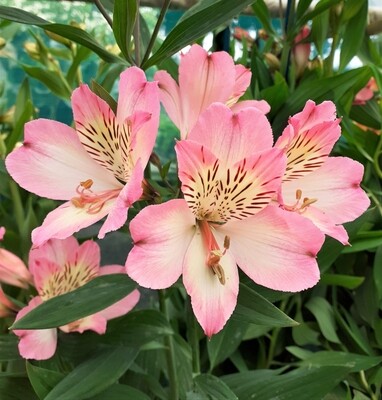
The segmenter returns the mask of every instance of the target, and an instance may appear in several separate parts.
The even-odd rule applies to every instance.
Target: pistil
[[[202,236],[205,245],[208,252],[206,261],[206,265],[211,268],[213,272],[217,277],[222,285],[224,285],[226,281],[224,270],[220,263],[221,258],[222,258],[228,249],[230,244],[230,240],[227,235],[224,239],[224,250],[222,251],[219,246],[214,236],[210,225],[208,221],[204,220],[199,220],[198,223]]]
[[[283,204],[283,208],[288,211],[294,211],[299,213],[300,214],[304,213],[311,204],[315,203],[319,199],[304,197],[302,200],[302,192],[299,188],[296,191],[296,201],[293,205],[289,205]]]

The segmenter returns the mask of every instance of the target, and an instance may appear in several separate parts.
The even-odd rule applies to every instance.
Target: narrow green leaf
[[[122,63],[127,64],[124,60],[110,53],[106,50],[98,43],[95,41],[93,36],[79,28],[68,25],[52,23],[26,11],[12,7],[0,6],[0,18],[24,24],[35,25],[51,32],[55,33],[84,46],[90,49],[100,56],[104,61],[112,63]]]
[[[134,348],[120,347],[115,347],[102,350],[91,358],[81,364],[72,371],[54,387],[45,398],[45,400],[62,400],[87,399],[101,392],[116,382],[125,372],[133,362],[138,353],[138,349]]]
[[[69,69],[66,75],[66,79],[70,86],[76,86],[81,82],[78,82],[78,73],[80,70],[82,64],[91,54],[91,53],[90,49],[89,49],[84,46],[78,46],[77,49],[76,54]]]
[[[298,19],[302,17],[309,8],[311,6],[312,0],[301,0],[297,2],[296,17]]]
[[[207,343],[207,348],[210,361],[210,371],[216,366],[222,362],[232,354],[237,348],[241,342],[246,331],[247,325],[242,322],[238,322],[232,319],[230,319],[222,331],[212,337]]]
[[[379,231],[361,232],[357,235],[355,239],[353,239],[350,246],[344,248],[343,253],[352,253],[376,248],[382,245],[382,232],[380,229]]]
[[[272,25],[272,21],[270,13],[268,7],[265,2],[264,0],[258,0],[253,4],[252,5],[252,9],[254,14],[260,21],[264,29],[270,34],[275,34],[275,32]]]
[[[283,107],[281,108],[272,125],[274,132],[279,133],[283,130],[289,117],[297,112],[301,111],[308,99],[310,99],[319,102],[330,99],[336,102],[340,100],[343,95],[349,90],[355,90],[364,86],[370,77],[370,71],[369,67],[362,67],[339,74],[333,77],[304,81],[301,84],[288,99]]]
[[[149,396],[142,392],[130,386],[120,384],[116,384],[109,387],[109,388],[95,396],[94,396],[89,400],[119,400],[124,399],[129,400],[127,399],[136,400],[150,400]]]
[[[139,9],[138,5],[137,0],[114,0],[113,23],[113,30],[116,41],[119,47],[124,55],[128,60],[130,57],[130,49],[134,27],[138,16]]]
[[[41,400],[45,398],[48,394],[65,376],[62,372],[47,369],[36,366],[27,361],[26,364],[26,368],[30,382],[34,390],[38,396]]]
[[[4,334],[0,335],[0,362],[7,361],[17,360],[21,359],[21,358],[18,351],[18,338],[13,334]]]
[[[1,400],[38,400],[38,398],[34,392],[32,387],[28,379],[24,378],[0,376],[0,396]]]
[[[151,66],[159,63],[163,60],[171,56],[183,48],[217,27],[237,15],[247,6],[251,4],[255,0],[215,0],[212,4],[205,7],[179,22],[175,27],[168,35],[160,47],[147,62],[143,64],[142,68],[146,69]]]
[[[22,67],[27,74],[41,82],[56,95],[66,100],[70,99],[71,95],[71,89],[68,83],[64,80],[65,78],[61,76],[54,71],[48,70],[45,68],[37,67],[33,67],[25,65],[22,65]]]
[[[299,362],[300,365],[309,368],[321,367],[325,366],[344,367],[350,368],[350,372],[357,372],[369,369],[375,366],[380,364],[382,361],[382,356],[377,357],[375,356],[368,356],[345,352],[329,351],[320,351],[312,354],[303,360]]]
[[[326,273],[321,275],[320,284],[322,284],[338,286],[344,287],[350,289],[354,289],[361,285],[364,281],[364,277],[355,276],[339,274],[334,274]]]
[[[239,399],[224,382],[217,377],[212,375],[206,374],[201,374],[194,378],[194,381],[197,391],[207,396],[208,399],[215,400],[237,400]],[[196,397],[193,398],[196,399]]]
[[[109,92],[106,91],[106,89],[94,80],[93,81],[92,79],[91,84],[92,91],[105,101],[113,111],[116,115],[117,111],[117,103],[115,99],[111,96]]]
[[[296,21],[296,26],[301,27],[307,23],[308,21],[312,20],[318,15],[319,15],[327,10],[333,6],[343,1],[341,0],[320,0],[316,5],[312,11],[307,12],[303,15]]]
[[[368,15],[368,0],[358,0],[358,3],[362,3],[362,6],[356,14],[350,19],[346,25],[345,30],[343,34],[343,40],[341,45],[340,58],[340,62],[339,69],[342,70],[346,67],[353,57],[357,55],[357,53],[361,46],[364,36],[366,32],[366,28]],[[347,4],[345,3],[345,9]]]
[[[331,306],[327,300],[321,297],[312,297],[305,306],[315,317],[317,321],[321,331],[324,337],[328,340],[335,343],[341,343],[337,335],[333,310]]]
[[[316,16],[312,21],[311,36],[319,54],[322,56],[324,52],[324,45],[326,44],[328,35],[329,27],[329,9]]]
[[[42,329],[51,328],[64,325],[102,310],[122,299],[134,290],[136,285],[126,274],[112,274],[97,277],[83,286],[69,293],[58,296],[44,302],[14,323],[11,329]]]
[[[382,267],[381,269],[382,261],[382,245],[380,246],[379,246],[375,254],[373,269],[373,276],[377,291],[380,304],[382,301]]]
[[[244,284],[240,283],[240,287],[238,299],[238,303],[234,312],[232,318],[239,321],[261,325],[276,327],[296,326],[298,323],[289,317],[274,305],[259,294]]]

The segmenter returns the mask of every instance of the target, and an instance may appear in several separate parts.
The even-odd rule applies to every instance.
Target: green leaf
[[[363,5],[356,14],[350,19],[346,25],[345,30],[343,34],[343,40],[341,45],[339,70],[343,70],[357,53],[361,46],[366,30],[367,21],[368,15],[368,0],[358,0],[357,3],[361,3]],[[346,8],[347,1],[344,6],[346,10]]]
[[[1,400],[38,400],[38,398],[35,394],[31,385],[28,379],[24,378],[16,378],[6,377],[0,376],[0,396]]]
[[[242,322],[238,322],[232,319],[231,318],[221,332],[215,335],[207,342],[207,348],[210,361],[210,371],[216,366],[222,362],[232,354],[237,348],[241,342],[247,329],[247,325]]]
[[[320,284],[339,286],[341,286],[350,289],[354,289],[361,285],[364,282],[365,278],[363,277],[347,275],[339,274],[334,274],[326,273],[321,275]]]
[[[382,300],[382,267],[381,269],[382,261],[382,245],[380,246],[379,246],[376,252],[374,261],[373,270],[373,276],[377,291],[380,304]]]
[[[44,400],[62,400],[87,399],[101,392],[116,382],[125,372],[133,362],[138,353],[138,349],[134,348],[119,347],[108,348],[101,351],[91,358],[79,365],[54,387],[45,398]]]
[[[206,398],[212,400],[238,400],[238,398],[224,382],[217,377],[212,375],[206,374],[201,374],[194,378],[194,382],[197,390],[200,394],[206,395]],[[188,400],[196,399],[199,398],[194,395],[193,398],[188,392],[187,397]]]
[[[344,248],[343,253],[352,253],[361,251],[366,250],[373,249],[382,245],[382,231],[380,230],[378,231],[360,232],[352,241],[350,246]]]
[[[70,99],[72,91],[68,83],[63,76],[58,74],[56,71],[52,71],[45,68],[37,67],[33,67],[25,65],[22,65],[22,67],[27,74],[43,83],[49,89],[55,94],[60,97],[66,100]]]
[[[128,60],[130,57],[130,52],[131,40],[135,24],[138,16],[139,10],[138,4],[137,0],[114,0],[113,23],[113,30],[116,41],[119,47],[124,55]]]
[[[240,283],[240,287],[238,299],[238,303],[232,317],[233,318],[238,321],[276,327],[296,326],[298,323],[289,317],[274,305],[259,294],[244,284]]]
[[[274,34],[275,36],[275,32],[272,25],[272,21],[270,13],[268,7],[265,2],[264,0],[257,0],[253,5],[252,3],[252,8],[254,15],[258,18],[261,23],[263,27],[269,34]]]
[[[40,399],[44,399],[48,394],[65,376],[62,372],[47,369],[36,366],[27,361],[26,364],[26,368],[30,382],[34,390]]]
[[[316,5],[312,11],[307,12],[303,15],[296,21],[296,25],[297,27],[301,27],[311,20],[314,20],[314,18],[327,10],[333,6],[338,4],[343,1],[341,0],[320,0]]]
[[[327,300],[321,297],[312,297],[305,306],[315,317],[317,321],[321,331],[324,337],[328,340],[334,343],[341,343],[337,335],[333,310],[331,306]]]
[[[311,354],[310,356],[299,362],[299,365],[304,367],[311,368],[327,366],[341,367],[345,367],[350,368],[350,372],[358,372],[369,369],[375,366],[380,364],[382,361],[382,356],[377,357],[375,356],[368,356],[345,352],[329,351],[321,351],[316,353]]]
[[[46,329],[61,326],[93,314],[104,309],[120,300],[134,290],[136,285],[126,274],[112,274],[97,277],[83,286],[71,292],[55,297],[44,302],[14,323],[11,329]]]
[[[318,103],[322,101],[330,99],[336,102],[340,100],[345,93],[350,90],[355,90],[364,86],[370,77],[370,71],[369,67],[362,67],[339,74],[333,77],[303,81],[301,84],[288,99],[285,104],[276,117],[272,125],[274,132],[279,133],[283,130],[289,117],[297,112],[301,111],[308,99],[314,100]]]
[[[0,362],[7,361],[17,360],[21,359],[21,358],[18,351],[18,339],[15,335],[11,334],[3,334],[1,335],[0,336]]]
[[[329,367],[311,368],[300,368],[282,375],[273,375],[270,370],[260,371],[250,371],[254,374],[245,373],[235,374],[235,387],[232,386],[232,375],[223,378],[226,383],[234,390],[239,399],[284,400],[322,400],[326,394],[330,392],[348,373],[350,369],[349,367]],[[239,380],[236,375],[243,375],[243,378],[238,385]]]
[[[167,36],[157,51],[142,66],[143,70],[151,66],[158,64],[163,60],[170,57],[178,51],[214,29],[237,15],[247,6],[254,2],[251,0],[215,0],[212,4],[208,3],[208,6],[203,7],[198,11],[191,14],[192,10],[189,10],[189,16],[185,15],[184,17]]]
[[[314,18],[312,21],[311,37],[317,49],[318,53],[322,56],[324,52],[324,45],[326,44],[328,35],[329,27],[329,9]]]
[[[106,50],[98,43],[95,41],[93,36],[79,28],[68,25],[52,23],[26,11],[12,7],[0,6],[0,18],[24,24],[34,25],[67,38],[90,49],[100,56],[105,61],[111,63],[122,63],[127,64],[124,60],[110,53]]]
[[[150,400],[150,398],[144,393],[130,386],[120,384],[116,384],[109,387],[109,388],[95,396],[91,397],[91,400],[119,400],[124,399],[129,400],[127,399],[138,400]]]
[[[78,46],[77,49],[75,56],[69,69],[66,75],[66,79],[68,83],[69,84],[73,86],[76,85],[77,87],[78,80],[76,83],[76,78],[78,78],[78,72],[80,71],[81,65],[91,54],[90,50],[84,46]]]
[[[126,316],[108,322],[108,332],[102,339],[102,341],[112,344],[119,344],[138,347],[164,336],[173,334],[173,331],[167,320],[162,313],[156,310],[139,310],[130,312]]]
[[[111,96],[109,92],[106,91],[106,89],[94,80],[93,81],[92,79],[91,84],[92,91],[105,101],[113,111],[116,115],[117,111],[117,103],[115,99]]]

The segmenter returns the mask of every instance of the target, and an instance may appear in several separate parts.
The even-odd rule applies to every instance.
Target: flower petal
[[[136,156],[136,160],[139,156],[143,167],[146,166],[153,149],[158,130],[160,110],[159,91],[158,82],[148,82],[143,71],[137,67],[130,67],[123,72],[120,77],[119,88],[119,93],[117,111],[117,120],[121,123],[138,111],[151,114],[151,118],[141,127],[136,135],[134,149]]]
[[[32,283],[32,277],[30,273],[22,260],[14,254],[5,249],[0,248],[0,282],[1,282],[18,287],[27,288],[29,283]]]
[[[187,292],[191,297],[192,308],[197,319],[207,336],[210,337],[221,330],[231,315],[236,305],[239,286],[239,281],[238,272],[235,261],[228,252],[220,259],[220,264],[224,271],[225,279],[225,284],[220,283],[219,279],[214,273],[211,267],[208,267],[206,263],[207,256],[201,234],[196,234],[192,240],[185,257],[183,267],[183,282]],[[223,249],[223,240],[219,237],[216,238]]]
[[[191,48],[188,53],[182,56],[179,67],[179,80],[180,96],[182,100],[183,122],[183,126],[181,130],[181,137],[185,138],[187,134],[195,124],[199,116],[208,106],[214,102],[220,102],[225,103],[231,96],[234,92],[236,77],[236,73],[233,60],[229,54],[225,52],[216,52],[209,55],[201,46],[195,44]]]
[[[242,65],[238,64],[239,65],[235,65],[235,82],[234,86],[233,91],[230,98],[226,104],[230,106],[237,102],[240,97],[245,93],[250,84],[252,74],[250,70]]]
[[[264,115],[270,112],[270,105],[264,100],[245,100],[237,103],[236,103],[230,107],[233,112],[237,113],[242,110],[248,108],[255,108],[264,114]]]
[[[40,246],[48,240],[53,238],[60,239],[64,239],[85,227],[87,227],[98,221],[108,214],[115,204],[115,199],[112,199],[104,204],[101,210],[96,213],[90,213],[84,208],[75,207],[70,201],[63,204],[48,214],[40,227],[35,228],[32,232],[32,241],[35,246]]]
[[[98,236],[100,239],[104,238],[105,234],[111,231],[115,231],[123,226],[127,219],[128,211],[132,204],[138,200],[141,196],[143,191],[142,187],[143,171],[140,160],[138,161],[132,172],[129,180],[121,191],[108,214],[106,219],[99,232]]]
[[[51,358],[54,354],[57,346],[57,329],[30,330],[14,330],[13,332],[20,338],[19,347],[20,355],[24,358],[28,359],[43,360]],[[25,307],[16,315],[16,321],[43,302],[40,297],[34,297],[29,303],[26,307]]]
[[[43,119],[27,122],[25,126],[25,137],[24,144],[10,153],[6,160],[6,166],[13,179],[23,188],[40,196],[58,200],[68,200],[76,195],[76,189],[80,182],[90,179],[94,182],[92,189],[96,191],[101,191],[120,187],[119,183],[110,172],[106,170],[92,159],[83,147],[75,131],[69,127],[59,122]]]
[[[360,187],[364,169],[362,164],[347,157],[329,157],[325,163],[317,170],[297,180],[289,182],[284,182],[282,186],[282,193],[285,204],[291,204],[294,200],[296,190],[301,189],[303,197],[318,200],[314,203],[314,207],[324,212],[331,221],[335,224],[340,224],[351,221],[361,215],[370,206],[370,201],[366,194]]]
[[[252,217],[238,221],[229,222],[219,227],[219,231],[230,238],[230,252],[241,269],[255,282],[271,289],[294,292],[310,288],[319,281],[319,271],[315,257],[323,244],[324,236],[312,223],[298,214],[284,211],[274,206],[268,206],[263,211]]]
[[[195,219],[188,207],[187,203],[181,199],[175,199],[159,205],[148,206],[141,211],[130,223],[130,230],[134,245],[133,249],[129,252],[126,263],[126,270],[129,276],[140,284],[141,286],[156,289],[169,287],[176,282],[182,272],[183,260],[188,247],[195,232]]]
[[[179,87],[176,81],[172,78],[170,74],[165,71],[159,71],[154,74],[154,79],[158,81],[159,85],[160,95],[160,100],[164,107],[169,117],[178,129],[182,131],[181,127],[183,119],[182,105],[180,96]],[[185,135],[180,138],[185,139]]]
[[[106,318],[99,313],[94,314],[60,327],[60,330],[67,333],[73,332],[77,332],[82,333],[87,330],[91,330],[99,334],[103,334],[106,332],[107,324]]]
[[[236,115],[227,107],[221,104],[214,103],[200,117],[197,123],[190,133],[187,139],[200,143],[216,155],[217,155],[222,162],[229,166],[257,152],[270,149],[273,143],[273,137],[271,127],[267,119],[262,112],[254,108],[245,108]]]

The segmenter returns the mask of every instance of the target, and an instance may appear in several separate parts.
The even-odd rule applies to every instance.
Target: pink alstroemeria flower
[[[182,273],[184,286],[191,297],[193,310],[206,335],[210,337],[221,330],[236,306],[239,284],[237,265],[252,279],[259,284],[273,289],[287,291],[299,291],[315,285],[320,277],[315,257],[323,242],[324,235],[309,221],[293,213],[288,213],[275,206],[267,206],[278,192],[285,169],[285,156],[282,151],[272,148],[273,139],[270,125],[263,113],[251,107],[236,114],[222,104],[212,104],[202,115],[187,139],[176,143],[176,149],[184,199],[175,199],[162,204],[149,206],[142,210],[130,223],[130,230],[134,244],[126,262],[127,273],[142,286],[155,289],[167,288],[176,282]]]
[[[0,248],[0,281],[7,284],[22,288],[27,288],[32,282],[32,277],[30,273],[22,260],[17,256],[11,252],[5,249]],[[0,227],[0,242],[4,236],[6,231],[4,227]]]
[[[364,169],[362,164],[347,157],[329,157],[330,152],[341,134],[340,119],[336,118],[335,104],[328,100],[318,105],[309,100],[301,112],[291,117],[287,126],[275,145],[276,148],[284,149],[287,156],[287,166],[283,181],[279,200],[282,208],[286,210],[298,213],[309,219],[324,233],[336,239],[344,244],[348,244],[348,235],[342,224],[353,220],[359,216],[368,208],[370,201],[366,194],[360,187]]]
[[[256,107],[264,113],[269,112],[270,108],[267,102],[251,100],[241,102],[236,104],[238,100],[244,93],[250,84],[251,72],[242,65],[235,65],[231,56],[223,51],[210,54],[200,46],[195,43],[186,54],[182,54],[179,67],[179,84],[165,71],[158,71],[153,78],[159,82],[160,99],[166,111],[170,118],[180,131],[181,139],[185,139],[197,121],[200,114],[215,102],[221,102],[231,107],[236,112],[245,107]]]
[[[125,273],[124,267],[119,265],[111,265],[100,267],[100,249],[97,243],[89,240],[79,245],[75,237],[69,237],[64,240],[52,239],[41,246],[30,251],[29,267],[34,279],[35,286],[39,295],[33,298],[17,315],[16,321],[43,302],[52,298],[72,291],[98,276],[119,273]],[[82,333],[86,330],[92,330],[99,334],[104,334],[106,330],[107,320],[122,316],[131,310],[138,303],[140,295],[138,289],[134,291],[113,305],[97,313],[58,328],[65,332],[77,332]],[[57,329],[30,330],[14,330],[15,334],[20,337],[19,350],[22,357],[29,359],[43,360],[54,356],[57,344]]]
[[[15,311],[19,311],[19,307],[10,300],[4,292],[0,284],[0,318],[3,318],[15,314]]]
[[[106,233],[120,228],[126,221],[128,208],[142,196],[142,187],[143,171],[148,161],[154,145],[159,122],[159,90],[156,82],[147,82],[144,72],[136,67],[131,67],[122,73],[120,77],[118,107],[115,115],[106,102],[94,94],[87,85],[82,85],[72,93],[72,102],[76,130],[56,121],[40,119],[25,124],[25,137],[23,146],[13,151],[6,159],[6,166],[13,179],[22,187],[40,196],[66,202],[50,213],[44,221],[42,226],[35,229],[32,234],[32,239],[35,246],[39,246],[51,238],[63,239],[107,216],[99,232],[99,238],[103,238]]]

